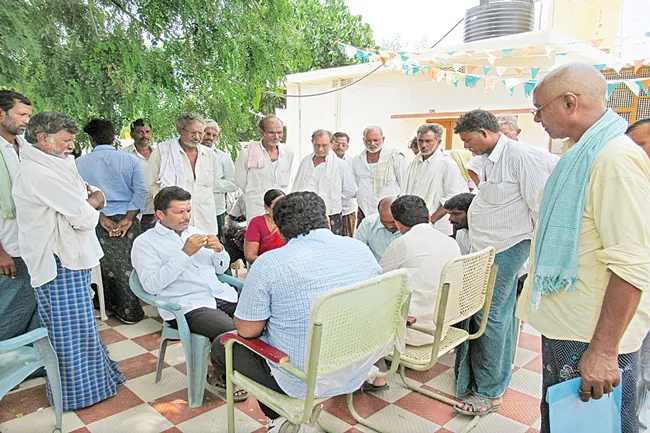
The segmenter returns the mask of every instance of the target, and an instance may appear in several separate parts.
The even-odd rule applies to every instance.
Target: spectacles
[[[543,115],[542,114],[542,110],[561,98],[568,95],[572,95],[576,97],[580,95],[580,94],[569,92],[565,92],[552,100],[548,103],[544,104],[538,108],[531,110],[531,114],[535,117]]]

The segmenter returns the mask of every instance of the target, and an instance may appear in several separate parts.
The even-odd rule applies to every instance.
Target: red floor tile
[[[394,403],[395,405],[415,414],[423,418],[433,422],[441,426],[444,425],[452,419],[458,414],[451,406],[416,392],[411,392]]]
[[[85,427],[81,427],[83,428],[80,428],[70,432],[71,433],[92,433]]]
[[[260,408],[257,400],[253,396],[249,396],[249,397],[246,401],[235,404],[236,408],[250,417],[256,420],[265,426],[267,422],[267,418]],[[221,397],[220,395],[217,397]]]
[[[133,341],[149,351],[157,350],[160,346],[161,332],[160,331],[134,338],[131,340]],[[168,341],[168,347],[172,342],[173,341]]]
[[[123,325],[124,323],[118,319],[112,316],[106,320],[102,322],[111,327],[120,326],[118,325]]]
[[[124,385],[119,385],[117,395],[87,408],[75,411],[76,414],[86,425],[132,408],[144,403],[143,400],[138,397]]]
[[[126,377],[128,379],[133,379],[156,371],[156,367],[158,358],[150,353],[145,353],[140,355],[120,361],[119,364],[120,369]],[[169,367],[164,362],[163,367]]]
[[[541,354],[541,337],[530,334],[523,332],[521,332],[518,346]]]
[[[536,429],[531,427],[532,428],[530,428],[524,433],[540,433],[540,431]]]
[[[182,431],[175,427],[173,427],[171,428],[166,430],[160,433],[183,433]]]
[[[345,433],[363,433],[362,431],[357,429],[354,427],[351,428],[345,431]]]
[[[362,417],[367,418],[390,404],[385,401],[380,399],[367,393],[357,392],[354,396],[354,406],[356,410]],[[351,425],[356,425],[357,423],[349,412],[346,400],[346,396],[336,396],[323,403],[325,411]]]
[[[8,421],[19,415],[26,415],[34,412],[40,408],[50,407],[50,404],[47,399],[45,385],[41,385],[3,396],[0,405],[0,423]]]
[[[542,359],[541,355],[538,355],[538,356],[525,365],[524,364],[523,368],[542,374],[543,370],[542,363]]]
[[[454,433],[454,432],[443,427],[441,428],[440,429],[435,432],[437,433]]]
[[[267,429],[266,427],[262,427],[252,432],[253,433],[267,433]]]
[[[533,424],[540,416],[540,400],[536,398],[509,388],[503,396],[503,402],[501,408],[498,413],[509,418],[529,426]]]
[[[195,408],[189,408],[187,404],[187,388],[160,398],[149,403],[150,405],[171,422],[176,425],[202,414],[225,404],[225,401],[206,390],[204,396],[204,401],[201,407]]]
[[[126,340],[128,338],[116,331],[112,329],[106,329],[99,332],[102,342],[106,345],[112,344],[117,342]]]
[[[442,373],[452,368],[439,363],[438,363],[433,366],[430,370],[426,371],[418,371],[406,369],[406,376],[421,383],[425,383]]]
[[[186,362],[183,362],[183,363],[173,366],[173,368],[174,368],[186,375],[187,375],[187,369]]]

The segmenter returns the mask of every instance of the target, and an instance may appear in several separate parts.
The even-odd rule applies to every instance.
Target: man
[[[249,271],[235,314],[235,325],[239,334],[245,338],[261,338],[272,346],[289,355],[292,365],[301,370],[305,369],[305,350],[309,328],[310,306],[313,299],[317,294],[367,280],[379,275],[379,267],[369,250],[358,241],[345,237],[336,236],[328,229],[325,204],[321,197],[312,192],[294,192],[282,198],[274,205],[274,219],[282,237],[289,241],[284,247],[267,252],[259,257]],[[306,386],[303,382],[240,345],[234,345],[234,368],[245,376],[254,377],[256,381],[277,392],[299,398],[305,398]],[[367,375],[367,369],[361,369],[348,383],[322,387],[319,397],[349,393],[359,388]],[[217,337],[212,348],[212,362],[218,372],[225,372],[225,349]],[[268,407],[260,403],[261,410],[270,418],[269,431],[278,432],[285,420]]]
[[[413,153],[413,154],[417,156],[419,152],[419,149],[417,136],[410,140],[408,147]]]
[[[47,328],[49,339],[57,355],[62,385],[63,411],[75,410],[90,406],[117,394],[117,385],[125,381],[117,363],[110,359],[99,335],[90,294],[90,268],[98,265],[103,253],[94,231],[99,219],[99,210],[103,208],[105,199],[101,191],[83,182],[71,156],[75,148],[74,138],[78,131],[73,121],[62,114],[43,112],[31,118],[24,135],[31,145],[22,146],[20,167],[14,183],[13,194],[16,206],[20,251],[27,266],[36,295],[41,323]],[[48,383],[48,398],[52,401]]]
[[[7,90],[0,90],[0,257],[0,341],[15,337],[40,326],[37,311],[36,299],[30,283],[30,278],[25,263],[21,257],[19,243],[19,232],[16,216],[16,209],[11,190],[18,171],[22,149],[26,144],[20,135],[25,131],[32,112],[31,102],[21,94]]]
[[[453,227],[455,234],[455,239],[459,246],[461,254],[465,255],[470,253],[470,249],[469,230],[467,214],[475,195],[471,193],[461,193],[447,200],[444,205],[449,215],[449,220]]]
[[[147,122],[144,119],[140,118],[132,122],[130,129],[130,136],[134,139],[134,143],[121,149],[120,150],[136,157],[145,171],[149,160],[154,149],[152,145],[152,129],[151,124]],[[145,208],[141,210],[141,231],[143,232],[151,228],[155,225],[155,219],[153,211],[153,196],[148,196]]]
[[[469,191],[467,183],[454,160],[444,155],[440,147],[442,139],[443,129],[439,124],[429,123],[419,127],[417,131],[417,138],[419,153],[409,165],[405,182],[402,186],[402,195],[415,195],[425,199],[430,215],[430,221],[435,229],[446,235],[452,235],[453,231],[443,203],[456,194]]]
[[[386,250],[391,243],[402,235],[397,228],[391,210],[391,205],[396,198],[392,196],[381,199],[378,205],[378,212],[371,215],[364,219],[357,229],[354,238],[362,242],[368,246],[379,264]]]
[[[401,188],[404,184],[406,172],[406,164],[404,156],[398,149],[383,148],[385,138],[382,129],[378,126],[369,126],[363,131],[364,150],[352,159],[352,167],[358,189],[357,198],[359,207],[357,225],[359,225],[365,216],[371,215],[377,212],[377,204],[383,197],[399,195]]]
[[[266,191],[273,189],[288,190],[294,155],[293,151],[285,145],[280,145],[283,135],[283,123],[275,116],[271,115],[260,119],[259,126],[262,141],[248,143],[247,147],[240,151],[235,164],[235,183],[243,192],[247,221],[255,217],[264,214],[263,197]]]
[[[301,160],[293,186],[292,191],[310,191],[316,193],[325,201],[327,214],[329,219],[332,231],[338,235],[342,235],[342,199],[351,200],[356,192],[356,188],[353,175],[347,163],[338,157],[331,149],[331,132],[321,129],[313,132],[311,139],[314,151]]]
[[[192,194],[192,225],[207,234],[217,234],[217,229],[216,209],[213,188],[218,171],[217,156],[214,152],[201,145],[205,127],[203,119],[195,114],[183,114],[176,120],[176,127],[179,137],[168,140],[159,144],[152,154],[145,175],[145,180],[150,194],[153,198],[162,188],[169,186],[179,186]]]
[[[353,237],[356,224],[357,201],[356,198],[349,198],[342,197],[342,233],[344,236]],[[349,135],[343,132],[335,132],[332,136],[332,149],[336,154],[340,158],[347,163],[350,168],[351,159],[347,153],[346,153],[349,147]],[[356,185],[354,185],[355,189],[356,192]]]
[[[434,328],[434,313],[438,297],[440,277],[443,268],[448,262],[461,256],[458,244],[450,237],[443,234],[432,226],[429,222],[429,213],[425,201],[420,197],[412,195],[405,195],[396,199],[391,205],[391,209],[396,225],[402,236],[391,243],[383,256],[380,265],[383,273],[398,269],[414,269],[419,276],[414,276],[416,282],[420,278],[421,283],[413,290],[408,314],[416,317],[418,324]],[[433,337],[414,330],[407,329],[405,337],[407,344],[419,346],[433,343]]]
[[[499,122],[500,132],[512,140],[519,141],[518,138],[521,132],[521,128],[519,128],[517,116],[510,114],[502,114],[496,117]],[[552,172],[560,158],[559,155],[554,154],[547,150],[533,145],[533,149],[534,149],[542,154],[545,160],[549,174]]]
[[[141,233],[140,222],[137,218],[138,213],[144,208],[148,193],[144,180],[144,169],[135,156],[122,152],[118,152],[114,146],[115,130],[110,121],[95,117],[83,129],[89,136],[94,151],[80,157],[76,161],[78,171],[84,181],[99,188],[104,193],[106,204],[99,216],[100,223],[96,228],[96,233],[105,254],[100,263],[106,305],[118,319],[127,324],[137,323],[145,315],[140,302],[130,289],[129,278],[132,267],[130,259],[130,254],[134,239]]]
[[[607,80],[592,66],[580,63],[569,63],[551,71],[538,84],[533,92],[534,117],[554,139],[569,138],[570,151],[566,152],[544,188],[529,274],[518,303],[518,317],[542,333],[543,386],[541,432],[549,432],[549,415],[545,397],[548,387],[571,378],[582,377],[578,395],[584,401],[600,398],[620,384],[623,388],[621,413],[622,433],[636,432],[638,427],[636,415],[639,350],[650,326],[650,302],[645,294],[649,288],[650,258],[650,162],[645,154],[625,133],[627,122],[606,107]]]
[[[646,432],[648,427],[647,418],[648,399],[650,396],[650,332],[645,338],[642,344],[639,355],[640,359],[639,368],[640,366],[637,382],[638,403],[637,408],[637,415],[639,430],[640,433]],[[645,118],[638,121],[628,127],[625,134],[629,137],[650,157],[650,118]]]
[[[491,113],[481,109],[468,112],[457,121],[454,132],[459,134],[467,149],[482,157],[484,163],[477,195],[469,208],[468,217],[471,251],[476,252],[492,245],[496,251],[495,262],[499,267],[485,333],[480,338],[463,344],[460,348],[457,358],[457,394],[466,398],[454,408],[461,413],[469,415],[484,415],[498,410],[512,374],[511,359],[515,343],[516,327],[514,315],[518,272],[528,257],[534,224],[537,218],[538,205],[537,198],[548,176],[541,155],[529,145],[511,140],[500,133],[497,118]],[[471,334],[478,329],[482,316],[482,310],[468,320],[466,325]]]
[[[234,182],[234,175],[235,171],[234,164],[229,154],[217,148],[216,145],[217,139],[220,133],[220,128],[216,121],[210,119],[206,119],[203,139],[202,144],[207,147],[213,149],[217,158],[217,169],[214,182],[213,191],[218,229],[218,236],[221,242],[224,241],[226,209],[226,193],[230,192],[233,193],[237,191],[237,187]]]

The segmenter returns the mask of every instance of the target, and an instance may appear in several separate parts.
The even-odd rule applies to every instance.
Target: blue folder
[[[621,433],[621,413],[622,385],[617,386],[610,395],[605,395],[599,400],[592,399],[585,403],[579,397],[578,391],[582,379],[579,377],[548,387],[546,398],[550,410],[549,417],[551,433]]]

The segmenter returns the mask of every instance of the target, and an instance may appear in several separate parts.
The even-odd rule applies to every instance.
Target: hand
[[[0,252],[0,274],[11,278],[15,278],[16,272],[15,264],[11,256],[2,249]]]
[[[113,237],[114,235],[117,224],[113,221],[102,214],[100,214],[100,224],[108,233],[110,237]]]
[[[580,397],[582,401],[587,402],[590,398],[599,399],[605,394],[611,393],[614,387],[618,386],[621,380],[618,365],[618,356],[616,352],[601,351],[595,346],[590,345],[581,358],[578,368],[582,378],[580,388]],[[590,391],[591,395],[587,395]]]
[[[188,237],[182,250],[184,252],[189,256],[192,256],[198,252],[202,247],[206,246],[208,236],[199,234],[195,234]]]
[[[124,237],[132,225],[134,221],[128,218],[124,218],[118,222],[115,227],[115,232],[114,236],[117,236]]]
[[[213,250],[216,252],[221,252],[223,249],[223,247],[216,235],[208,235],[207,237],[207,241],[205,247]]]
[[[89,198],[88,196],[87,202],[97,210],[99,210],[103,208],[105,203],[105,199],[103,194],[101,191],[97,190],[97,191],[90,193]],[[90,187],[88,186],[88,190],[90,191]]]

